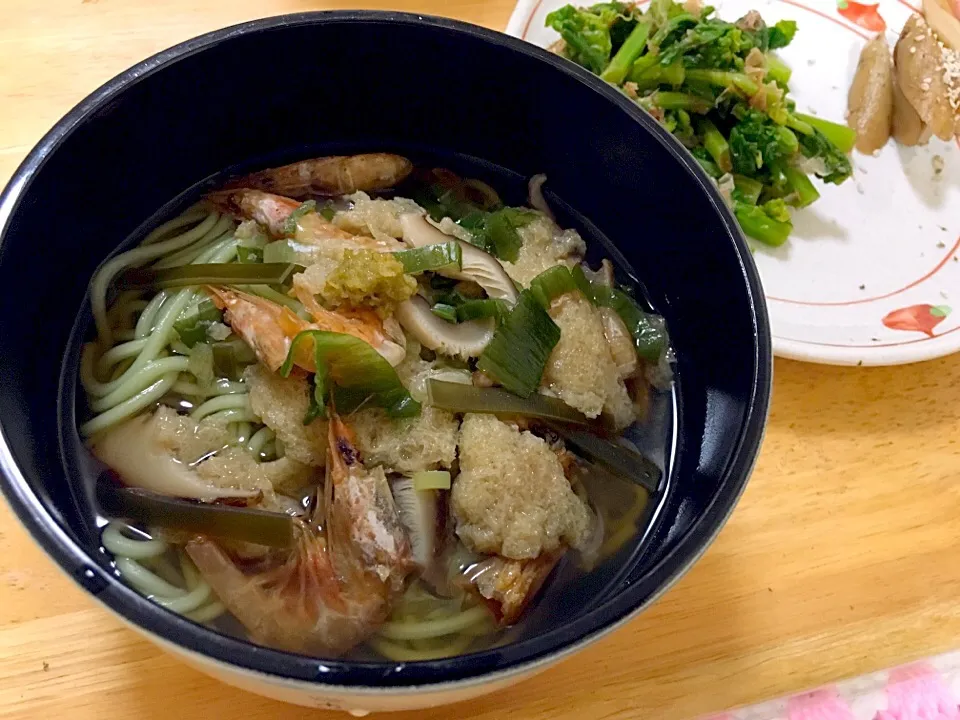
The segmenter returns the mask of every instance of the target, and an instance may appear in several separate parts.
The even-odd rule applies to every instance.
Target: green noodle
[[[97,271],[91,283],[91,302],[94,318],[101,344],[108,345],[112,343],[112,334],[106,312],[107,294],[110,283],[119,272],[129,267],[138,266],[191,244],[202,237],[215,226],[219,219],[219,213],[212,212],[191,230],[151,245],[154,233],[158,233],[156,237],[162,237],[169,228],[179,228],[195,222],[203,216],[188,213],[166,223],[155,230],[141,246],[120,254],[108,261]]]
[[[179,373],[186,371],[188,367],[189,359],[184,357],[174,356],[149,361],[132,375],[129,370],[123,375],[130,375],[111,393],[90,402],[90,408],[95,412],[104,412],[116,406],[121,402],[132,397],[160,379],[173,375],[174,382]]]
[[[267,444],[275,440],[275,435],[273,430],[265,426],[253,434],[246,446],[247,450],[256,457],[260,456]]]
[[[80,427],[81,434],[88,437],[93,435],[134,416],[140,411],[156,403],[169,391],[175,380],[175,376],[167,375],[139,393],[84,423]]]
[[[192,411],[191,417],[198,422],[205,417],[222,410],[247,410],[252,414],[248,395],[232,394],[226,394],[217,396],[205,402]]]
[[[490,612],[483,606],[476,606],[451,617],[441,619],[407,622],[389,622],[384,624],[380,630],[380,636],[390,640],[412,640],[432,638],[458,633],[473,625],[490,620]]]
[[[131,537],[132,529],[124,523],[111,522],[103,530],[101,541],[105,549],[114,555],[116,567],[125,581],[148,598],[171,611],[183,614],[197,622],[208,622],[218,618],[226,608],[213,596],[212,590],[191,561],[181,549],[173,550],[166,542],[142,536],[138,539]],[[170,563],[167,559],[171,552],[176,552],[179,569]]]
[[[474,637],[464,635],[456,637],[445,644],[429,650],[420,650],[390,641],[380,637],[374,638],[369,643],[375,650],[388,659],[397,662],[405,662],[420,661],[444,658],[464,653],[474,641]]]

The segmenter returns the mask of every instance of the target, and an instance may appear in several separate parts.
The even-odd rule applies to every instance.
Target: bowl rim
[[[45,161],[78,127],[126,89],[166,67],[239,36],[299,26],[323,24],[376,24],[426,26],[442,32],[471,36],[547,64],[619,107],[638,123],[686,169],[715,206],[729,234],[745,281],[755,334],[753,382],[743,424],[724,473],[725,479],[698,521],[646,575],[657,585],[651,593],[637,582],[578,619],[540,635],[501,647],[447,659],[402,663],[325,660],[264,648],[214,632],[155,605],[103,570],[49,514],[15,462],[0,418],[0,488],[23,525],[58,566],[113,612],[149,634],[225,665],[277,678],[352,691],[415,692],[418,687],[456,684],[464,686],[528,671],[572,653],[621,626],[662,595],[699,559],[724,525],[742,493],[759,454],[770,404],[772,381],[772,354],[769,321],[757,271],[739,227],[716,189],[693,158],[666,130],[624,95],[575,64],[514,37],[462,21],[406,12],[344,10],[295,13],[258,19],[215,30],[170,47],[125,70],[89,94],[47,132],[17,168],[0,196],[0,252],[10,220]]]

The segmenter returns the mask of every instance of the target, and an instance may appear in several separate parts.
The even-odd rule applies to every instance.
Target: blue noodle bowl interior
[[[542,605],[577,597],[576,578],[605,577],[642,534],[662,491],[672,386],[672,353],[665,325],[606,258],[587,263],[587,244],[577,230],[561,228],[543,195],[544,176],[530,178],[526,205],[510,207],[490,184],[385,153],[314,158],[232,179],[100,266],[89,285],[94,330],[81,351],[80,435],[103,470],[95,480],[99,540],[121,579],[155,603],[199,623],[268,647],[309,655],[408,662],[449,657],[510,642]]]

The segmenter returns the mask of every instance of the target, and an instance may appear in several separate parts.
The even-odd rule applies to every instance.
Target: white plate
[[[784,246],[775,250],[756,244],[754,256],[767,295],[776,355],[812,362],[846,365],[892,365],[931,359],[960,350],[960,308],[954,313],[949,306],[960,304],[960,153],[956,145],[933,139],[927,147],[901,148],[891,141],[876,157],[853,154],[854,177],[841,186],[819,186],[821,198],[809,208],[794,213],[794,233]],[[758,9],[769,24],[788,17],[797,21],[799,30],[792,44],[781,53],[794,70],[789,88],[800,110],[843,123],[847,93],[861,48],[875,33],[842,17],[833,0],[720,0],[713,3],[722,19],[735,20],[751,9]],[[520,0],[506,32],[545,47],[559,37],[544,25],[545,15],[566,4],[563,0]],[[891,47],[912,10],[904,1],[880,0],[879,9]],[[936,174],[934,166],[943,160],[943,171]]]

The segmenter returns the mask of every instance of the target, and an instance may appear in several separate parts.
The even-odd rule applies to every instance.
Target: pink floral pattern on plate
[[[713,716],[706,720],[960,720],[960,651],[940,656],[909,665],[860,677],[808,692]]]

